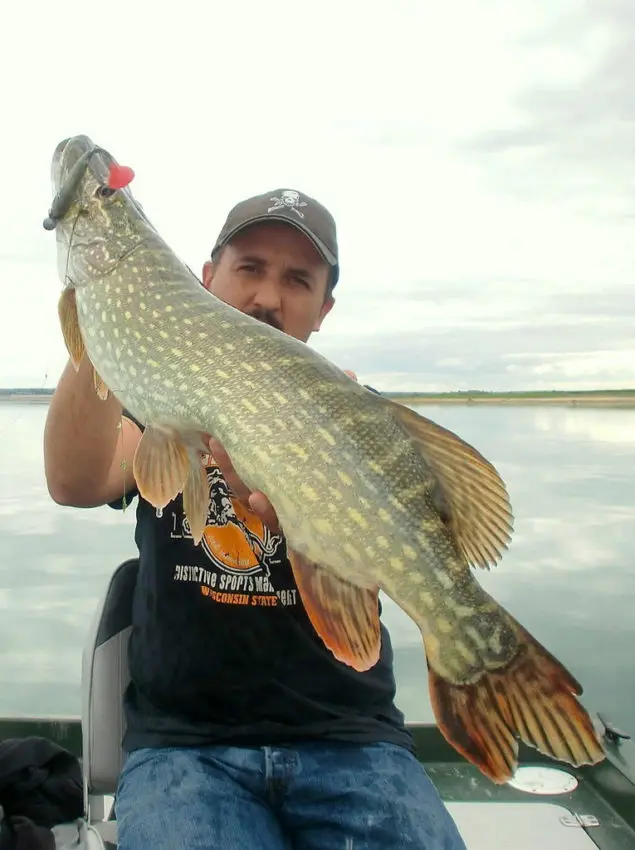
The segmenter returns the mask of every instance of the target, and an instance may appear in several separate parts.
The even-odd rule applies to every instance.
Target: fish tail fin
[[[519,640],[519,652],[505,667],[493,672],[484,672],[478,680],[470,684],[456,685],[440,677],[428,662],[428,673],[431,702],[439,729],[451,745],[495,783],[501,784],[511,779],[518,765],[518,739],[546,755],[576,767],[603,761],[605,754],[590,716],[577,698],[582,694],[582,687],[556,658],[510,616],[509,621]]]

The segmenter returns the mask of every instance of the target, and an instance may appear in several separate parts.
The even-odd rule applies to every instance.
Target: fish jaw
[[[56,203],[62,196],[65,202],[55,219],[58,257],[58,273],[65,287],[79,288],[90,282],[98,282],[112,271],[123,258],[131,253],[151,235],[159,237],[128,187],[113,190],[108,187],[109,170],[118,163],[109,152],[95,145],[88,136],[78,135],[62,141],[56,146],[51,163],[51,181]]]

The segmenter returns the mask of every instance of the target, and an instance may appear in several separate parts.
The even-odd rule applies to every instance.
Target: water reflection
[[[635,637],[633,545],[635,537],[635,462],[631,444],[635,438],[635,411],[622,409],[449,406],[421,407],[422,412],[474,444],[496,465],[508,484],[515,516],[515,531],[509,552],[492,572],[478,570],[477,579],[568,666],[585,686],[585,702],[592,710],[603,710],[620,726],[635,732],[635,664],[631,650]],[[3,439],[0,485],[0,530],[3,555],[0,576],[0,713],[78,713],[81,648],[91,616],[108,576],[120,561],[136,553],[133,537],[134,508],[123,514],[108,509],[74,510],[54,505],[47,494],[42,467],[41,442],[46,406],[0,405],[0,433]],[[394,641],[399,703],[409,719],[430,720],[425,659],[419,631],[412,621],[384,596],[384,618]]]

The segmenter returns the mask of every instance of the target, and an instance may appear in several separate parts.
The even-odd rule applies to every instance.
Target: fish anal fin
[[[85,347],[79,323],[77,310],[75,290],[71,288],[65,288],[61,294],[58,303],[58,314],[64,341],[74,368],[78,371],[80,363],[85,352]]]
[[[209,508],[209,488],[207,474],[198,454],[190,450],[190,469],[183,490],[183,508],[195,546],[199,544],[203,536],[206,527]]]
[[[133,473],[140,495],[156,508],[163,508],[184,489],[190,470],[190,458],[188,450],[181,437],[173,430],[147,425],[137,446],[133,461]]]
[[[362,588],[344,581],[323,567],[311,561],[296,551],[289,549],[288,554],[297,586],[309,619],[320,638],[336,659],[358,671],[368,670],[379,661],[381,640],[378,599],[379,588]]]
[[[441,678],[428,662],[428,675],[431,703],[439,729],[450,744],[494,783],[501,784],[511,780],[518,765],[518,739],[550,757],[576,767],[598,763],[604,759],[605,754],[590,716],[577,698],[582,692],[582,688],[561,663],[516,622],[512,621],[521,641],[520,650],[512,661],[498,671],[485,673],[475,684],[455,685]]]
[[[451,431],[408,408],[391,400],[382,399],[391,406],[394,414],[417,445],[437,482],[437,486],[431,494],[458,547],[469,564],[486,569],[497,563],[508,546],[513,528],[513,516],[506,486],[496,468],[473,447]]]

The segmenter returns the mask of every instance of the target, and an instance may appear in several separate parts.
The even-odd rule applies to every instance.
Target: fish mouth
[[[106,175],[108,167],[112,159],[108,153],[99,147],[86,135],[77,135],[60,141],[55,149],[52,159],[51,170],[51,176],[54,193],[58,193],[68,181],[69,177],[73,172],[74,167],[84,158],[86,167],[90,168],[98,179]]]

